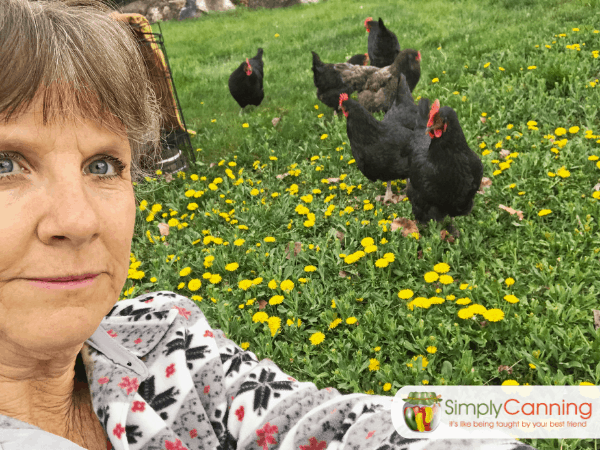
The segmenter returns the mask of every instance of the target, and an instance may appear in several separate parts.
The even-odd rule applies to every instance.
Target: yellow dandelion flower
[[[268,319],[268,315],[266,312],[260,311],[256,313],[255,313],[252,318],[252,321],[256,323],[260,322],[263,323],[267,321]]]
[[[461,298],[457,300],[456,299],[456,304],[459,305],[466,305],[472,302],[471,301],[469,298]]]
[[[227,264],[225,267],[226,270],[229,271],[236,271],[239,266],[240,265],[236,262],[232,262],[234,263]]]
[[[374,358],[371,358],[370,361],[369,367],[369,371],[375,371],[379,370],[380,366],[380,364],[378,360]]]
[[[450,266],[446,263],[437,263],[433,268],[434,271],[441,274],[446,273],[450,270]]]
[[[509,286],[513,285],[515,282],[514,278],[510,277],[506,279],[505,282],[506,285]]]
[[[280,287],[283,291],[291,291],[294,287],[294,283],[290,280],[285,280],[281,282]]]
[[[321,343],[325,339],[325,335],[321,332],[316,332],[311,335],[310,338],[309,338],[312,344],[313,345],[317,345]]]
[[[179,275],[182,276],[186,276],[190,274],[191,273],[191,269],[190,267],[186,267],[180,271]]]
[[[329,328],[332,329],[333,329],[339,325],[342,321],[342,319],[341,318],[337,318],[329,324]]]
[[[383,390],[387,392],[388,391],[390,390],[392,386],[391,383],[388,382],[383,385]]]
[[[403,289],[405,290],[401,290],[398,294],[398,297],[401,299],[410,299],[414,294],[414,292],[412,290],[408,289]]]
[[[494,308],[486,311],[482,314],[485,319],[491,322],[496,322],[502,320],[504,317],[504,313],[502,310]]]
[[[508,302],[513,304],[519,302],[519,299],[514,295],[510,294],[505,296],[504,295],[504,300],[506,300]]]
[[[569,133],[574,134],[575,134],[581,129],[577,126],[573,126],[569,128]]]
[[[212,284],[217,284],[222,280],[221,276],[217,274],[213,274],[209,279],[209,282]]]
[[[329,134],[322,134],[320,139],[323,140],[327,139],[328,135]]]
[[[361,244],[363,247],[367,247],[373,245],[374,245],[374,241],[371,237],[367,237],[361,240]]]
[[[488,310],[482,305],[478,304],[473,304],[468,307],[468,308],[473,314],[477,314],[482,315]]]
[[[357,322],[357,321],[356,317],[350,317],[346,319],[346,323],[351,325]]]
[[[468,308],[464,308],[460,310],[459,309],[458,314],[459,318],[463,319],[465,320],[470,318],[473,317],[474,313]]]
[[[543,216],[550,214],[552,211],[549,209],[542,209],[542,210],[538,212],[538,216],[542,217]]]
[[[307,272],[312,272],[316,271],[316,267],[312,265],[307,265],[309,266],[305,266],[304,271]]]
[[[431,354],[435,354],[437,351],[437,347],[433,346],[428,346],[430,347],[427,347],[426,351]]]
[[[561,136],[566,134],[566,129],[562,127],[558,127],[560,128],[556,128],[554,134],[557,136]]]
[[[389,265],[389,261],[388,260],[384,258],[381,258],[376,260],[375,265],[376,267],[381,268],[387,267]]]
[[[188,284],[188,289],[191,291],[196,291],[200,288],[202,283],[201,282],[199,279],[192,279],[194,280],[190,280]]]
[[[436,272],[430,271],[431,272],[427,272],[424,276],[424,278],[427,283],[431,283],[436,281],[439,279],[439,275]]]
[[[245,291],[253,285],[253,282],[250,280],[246,279],[239,281],[238,286],[239,288]]]
[[[244,128],[248,128],[249,126],[249,124],[247,123],[243,123],[242,126]]]
[[[448,275],[443,275],[439,276],[439,282],[445,285],[447,285],[453,283],[454,280],[453,280],[452,276]]]
[[[284,297],[280,295],[275,295],[269,299],[269,304],[272,305],[277,305],[282,303],[284,299]]]

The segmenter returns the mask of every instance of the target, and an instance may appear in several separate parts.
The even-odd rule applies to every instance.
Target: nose
[[[39,238],[49,245],[54,238],[61,241],[69,240],[74,245],[79,246],[93,239],[98,234],[100,225],[99,214],[99,208],[110,208],[110,202],[106,202],[106,193],[102,201],[102,193],[85,178],[91,176],[80,173],[76,176],[73,171],[58,179],[48,180],[44,187],[44,191],[39,203],[39,222],[37,227]]]

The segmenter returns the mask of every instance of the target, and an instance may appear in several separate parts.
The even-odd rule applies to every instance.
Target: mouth
[[[73,275],[64,277],[44,278],[30,278],[29,280],[33,281],[54,282],[62,282],[77,281],[81,281],[89,279],[93,279],[99,275],[99,273],[87,273],[80,275]]]
[[[100,274],[90,274],[76,275],[64,277],[30,279],[27,279],[33,287],[48,289],[77,289],[86,287],[92,285],[98,276]]]

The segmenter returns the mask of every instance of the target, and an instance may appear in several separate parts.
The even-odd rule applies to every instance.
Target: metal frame
[[[196,162],[196,157],[191,143],[191,139],[187,131],[187,127],[180,104],[172,74],[171,68],[169,62],[159,21],[157,23],[160,33],[143,33],[146,35],[151,34],[162,51],[168,70],[166,77],[170,82],[178,111],[186,131],[176,129],[164,136],[164,140],[166,143],[166,150],[172,151],[176,149],[180,151],[172,155],[164,155],[168,157],[162,160],[159,164],[164,165],[177,158],[178,155],[184,156],[184,166],[177,171],[185,170],[186,172],[190,170],[190,165],[187,161]]]

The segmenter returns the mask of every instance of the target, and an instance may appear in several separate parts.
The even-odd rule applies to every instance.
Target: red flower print
[[[173,363],[169,365],[166,370],[166,377],[168,378],[175,373],[175,364]]]
[[[244,417],[244,406],[240,406],[235,412],[236,415],[238,419],[238,421],[242,421]]]
[[[195,429],[191,429],[189,433],[191,438],[196,438],[198,435],[197,430]]]
[[[214,337],[214,336],[212,332],[213,331],[207,330],[206,330],[204,336],[205,337]]]
[[[137,344],[141,343],[143,341],[141,340],[143,339],[139,338],[135,340],[134,343]]]
[[[144,303],[150,303],[155,299],[151,298],[149,299],[144,301]]]
[[[311,437],[309,440],[309,445],[300,445],[300,450],[323,450],[327,447],[327,442],[325,441],[321,441],[319,442],[315,437]]]
[[[298,381],[292,377],[288,377],[288,380],[293,381],[293,382]]]
[[[107,331],[107,335],[108,333],[112,338],[113,336],[113,338],[117,336],[117,333],[111,329]]]
[[[119,423],[120,424],[117,424],[113,430],[113,434],[119,439],[121,439],[121,435],[125,432],[125,428]]]
[[[172,309],[177,309],[179,313],[179,315],[183,316],[185,319],[189,319],[191,312],[182,307],[175,306],[174,305]]]
[[[256,442],[258,446],[262,446],[263,450],[268,450],[268,444],[278,444],[275,440],[272,435],[278,432],[278,427],[275,425],[271,425],[268,421],[262,429],[256,430],[256,433],[259,438]]]
[[[210,385],[206,386],[204,388],[204,394],[208,394],[210,391]]]
[[[330,414],[333,414],[336,410],[337,412],[337,408],[333,409],[335,410],[332,410]]]
[[[118,384],[118,386],[125,390],[127,394],[129,394],[133,392],[137,392],[139,388],[139,382],[137,378],[135,377],[130,379],[128,376],[124,376],[126,377],[122,377],[122,381]]]
[[[176,438],[176,442],[172,442],[165,440],[165,445],[167,450],[188,450],[187,447],[183,446],[181,440],[177,439]]]
[[[98,378],[98,383],[101,384],[105,384],[109,382],[110,381],[108,377],[104,376],[106,377],[103,377],[99,379]]]
[[[374,435],[375,434],[375,430],[371,431],[367,434],[366,439],[368,439]]]
[[[145,409],[145,402],[141,401],[134,401],[131,410],[133,412],[143,412]]]

